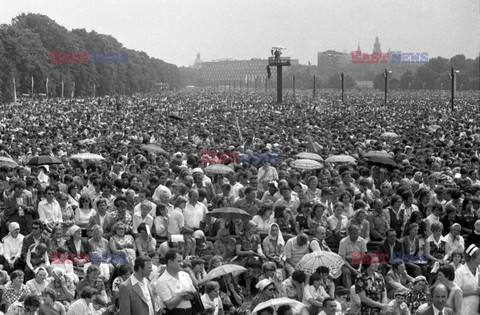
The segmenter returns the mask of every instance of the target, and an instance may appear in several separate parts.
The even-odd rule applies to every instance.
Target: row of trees
[[[127,49],[113,37],[92,32],[88,32],[84,29],[76,29],[69,31],[45,15],[35,14],[22,14],[13,19],[11,25],[4,24],[0,26],[0,102],[13,101],[13,78],[15,78],[17,94],[31,92],[32,76],[34,80],[34,93],[46,93],[46,82],[48,77],[49,95],[54,96],[61,96],[62,80],[64,84],[64,96],[70,95],[75,82],[75,96],[89,96],[93,95],[95,85],[96,95],[131,94],[137,92],[149,92],[155,88],[155,83],[167,83],[176,88],[183,86],[177,66],[149,56],[143,52]],[[75,52],[85,52],[128,53],[128,63],[92,63],[91,56],[88,63],[52,63],[51,51],[59,51],[71,54]]]
[[[448,75],[451,71],[452,67],[459,72],[457,76],[457,90],[476,90],[480,89],[480,58],[472,59],[466,59],[464,55],[456,55],[450,59],[446,59],[441,57],[430,59],[429,62],[420,67],[414,74],[412,71],[405,71],[399,79],[393,78],[389,80],[389,88],[396,89],[413,89],[417,90],[422,89],[436,90],[443,89],[450,89],[451,80]],[[381,72],[374,78],[374,88],[384,89],[384,78]]]

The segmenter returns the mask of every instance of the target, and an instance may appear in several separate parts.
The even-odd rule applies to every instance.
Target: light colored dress
[[[477,267],[476,275],[473,275],[466,263],[455,271],[455,276],[454,283],[458,285],[462,291],[473,290],[477,289],[479,282],[479,277],[478,279],[479,271]],[[480,297],[476,295],[471,295],[473,296],[464,297],[462,301],[462,313],[472,315],[479,315],[478,309],[479,307]]]

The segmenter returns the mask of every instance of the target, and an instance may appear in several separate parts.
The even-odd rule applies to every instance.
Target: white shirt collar
[[[136,285],[138,282],[140,285],[144,285],[145,283],[145,277],[141,283],[134,275],[133,273],[131,277],[130,277],[132,284],[132,286]]]
[[[437,309],[432,303],[433,310],[433,314],[436,315],[438,315],[440,311],[441,310]],[[446,315],[444,310],[443,308],[442,313],[445,315]]]

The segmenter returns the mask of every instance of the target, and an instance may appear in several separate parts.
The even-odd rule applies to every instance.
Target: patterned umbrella
[[[234,172],[235,171],[231,168],[223,164],[213,164],[215,165],[210,165],[205,168],[204,170],[206,173],[217,174],[223,174],[223,175]]]
[[[0,157],[0,166],[5,166],[10,168],[14,168],[18,166],[18,165],[13,159],[6,157]]]
[[[259,311],[263,309],[268,307],[272,307],[276,309],[281,305],[288,305],[292,307],[293,314],[295,315],[299,314],[308,314],[308,311],[305,313],[306,309],[306,305],[296,300],[291,299],[286,297],[280,297],[282,298],[271,299],[261,303],[256,306],[253,310],[251,314],[251,315],[258,314]]]
[[[393,158],[392,154],[387,153],[382,151],[370,151],[362,155],[363,158],[378,157],[383,157],[393,159]]]
[[[304,152],[297,154],[295,157],[302,159],[306,159],[318,161],[322,162],[324,161],[322,157],[319,155],[315,153]]]
[[[203,283],[226,275],[231,274],[234,276],[236,276],[248,270],[245,267],[237,265],[231,264],[226,264],[220,266],[213,269],[203,278],[201,282]]]
[[[221,218],[229,220],[234,219],[251,219],[252,217],[250,214],[243,210],[238,208],[229,207],[225,207],[223,208],[219,208],[212,211],[207,214],[213,217],[217,218]]]
[[[296,268],[298,270],[302,270],[308,274],[313,274],[319,266],[327,266],[330,270],[330,275],[335,279],[339,277],[342,273],[341,268],[344,264],[343,259],[337,254],[332,252],[326,251],[318,251],[306,255],[297,263]]]
[[[105,160],[105,158],[100,155],[89,153],[79,153],[81,154],[76,154],[71,156],[70,158],[72,159],[83,160],[87,160],[98,161]]]
[[[300,159],[298,160],[292,161],[291,164],[292,167],[304,170],[313,170],[322,168],[323,166],[322,164],[316,161],[307,159]]]
[[[346,155],[335,155],[328,157],[325,161],[325,162],[330,163],[355,163],[356,161],[356,159],[354,157]]]
[[[42,165],[58,165],[63,163],[58,159],[58,158],[50,156],[42,155],[44,156],[37,156],[32,158],[28,161],[27,165],[37,166]]]

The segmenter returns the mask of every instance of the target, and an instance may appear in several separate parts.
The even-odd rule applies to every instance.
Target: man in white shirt
[[[63,222],[62,214],[60,206],[58,202],[54,199],[55,193],[55,189],[51,186],[46,187],[46,199],[41,201],[38,206],[39,219],[47,226],[47,230],[51,230],[55,224],[59,222]]]
[[[150,230],[152,230],[153,226],[154,218],[150,215],[151,211],[150,212],[151,208],[150,205],[147,200],[144,200],[144,202],[140,204],[141,208],[141,212],[139,213],[134,213],[133,218],[133,234],[136,235],[138,226],[142,223],[144,223],[149,226]]]
[[[183,214],[185,221],[185,225],[194,229],[200,229],[200,222],[204,220],[206,215],[208,211],[206,206],[202,203],[198,202],[199,196],[198,190],[194,189],[191,189],[188,194],[189,198],[189,201],[186,206],[184,210]]]
[[[166,266],[167,266],[165,272],[161,275],[157,284],[156,290],[161,300],[166,306],[166,315],[174,315],[178,314],[191,315],[193,314],[191,301],[194,297],[195,292],[196,292],[190,277],[189,274],[183,271],[183,258],[176,250],[170,250],[165,254]]]

